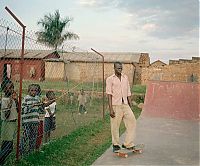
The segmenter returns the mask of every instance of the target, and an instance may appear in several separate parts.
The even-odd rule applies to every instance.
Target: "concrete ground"
[[[137,130],[136,143],[145,143],[144,154],[130,154],[128,158],[121,158],[113,154],[111,147],[98,159],[92,164],[95,165],[130,165],[160,165],[158,166],[165,165],[186,165],[184,166],[194,165],[196,166],[200,164],[199,157],[200,159],[199,152],[199,121],[183,120],[179,120],[159,118],[140,117],[137,122]],[[123,144],[124,135],[122,135],[121,140]]]
[[[149,81],[147,87],[147,91],[145,95],[145,101],[143,110],[141,115],[139,119],[137,120],[136,143],[144,143],[145,145],[144,154],[133,154],[126,158],[121,158],[117,156],[113,155],[112,146],[98,159],[92,165],[156,165],[162,166],[167,165],[183,165],[187,166],[191,165],[200,166],[199,145],[199,138],[200,129],[199,131],[200,109],[200,96],[199,98],[200,90],[200,84],[192,83],[173,82],[161,81]],[[123,144],[124,135],[122,135],[121,141]]]

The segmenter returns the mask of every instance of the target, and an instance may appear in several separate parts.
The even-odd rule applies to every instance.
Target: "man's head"
[[[122,71],[122,63],[120,62],[115,62],[114,65],[115,74],[117,75],[121,75]]]

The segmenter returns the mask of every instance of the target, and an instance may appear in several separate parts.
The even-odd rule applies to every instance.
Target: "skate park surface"
[[[143,110],[141,115],[137,121],[136,137],[135,142],[136,144],[141,143],[145,144],[144,152],[141,154],[130,154],[128,158],[122,158],[115,155],[112,151],[112,146],[99,158],[91,165],[160,165],[183,165],[187,166],[192,165],[197,166],[200,164],[199,157],[199,122],[200,100],[199,96],[200,92],[200,88],[199,84],[195,83],[166,82],[154,81],[149,81],[147,87],[147,91],[145,97],[145,101]],[[125,136],[124,133],[120,138],[122,144]]]

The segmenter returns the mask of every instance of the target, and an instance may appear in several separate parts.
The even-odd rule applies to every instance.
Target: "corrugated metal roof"
[[[130,63],[134,62],[138,63],[141,55],[141,53],[123,52],[101,52],[101,53],[104,57],[104,61],[107,62],[114,62],[119,61],[125,63]],[[64,61],[102,61],[102,57],[99,55],[95,53],[91,52],[65,52],[60,54],[61,58],[63,58]]]
[[[56,50],[25,50],[24,53],[24,58],[33,59],[42,59],[48,55],[54,52]],[[21,56],[21,50],[17,49],[8,49],[5,51],[4,49],[0,49],[0,58],[20,58]]]
[[[66,52],[62,53],[60,50],[60,53],[59,51],[60,59],[67,62],[70,61],[78,61],[87,62],[98,61],[102,61],[102,57],[99,55],[93,52]],[[101,52],[101,53],[104,57],[104,61],[107,62],[112,62],[119,61],[125,63],[131,63],[135,62],[138,63],[141,55],[141,53],[125,52]],[[48,55],[54,52],[56,50],[25,50],[24,58],[33,59],[42,59]],[[7,48],[6,53],[4,49],[0,49],[0,58],[20,58],[21,56],[21,50],[19,49],[8,49]]]

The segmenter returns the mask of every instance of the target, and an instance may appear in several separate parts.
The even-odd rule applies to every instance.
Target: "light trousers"
[[[114,118],[110,118],[111,120],[111,125],[112,143],[114,145],[120,145],[119,136],[119,129],[122,119],[123,121],[126,129],[125,134],[125,139],[123,144],[127,147],[131,147],[135,145],[134,142],[135,136],[136,124],[136,120],[134,115],[130,107],[126,104],[121,104],[123,105],[115,105],[114,104],[113,109],[115,113],[115,117]]]

